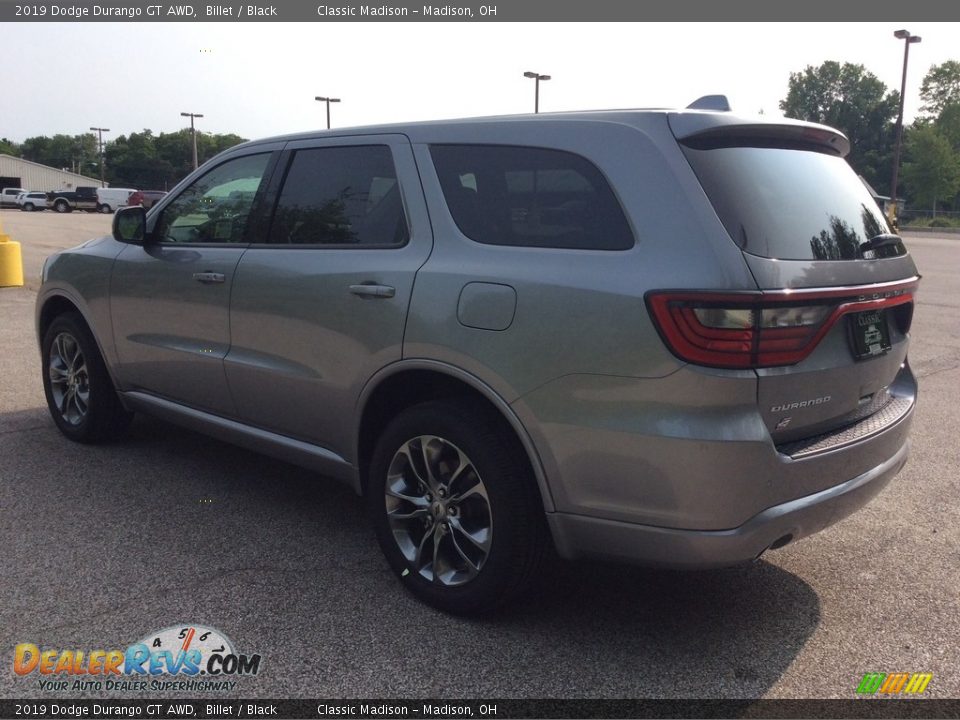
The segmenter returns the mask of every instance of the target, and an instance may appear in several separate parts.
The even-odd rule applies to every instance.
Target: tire
[[[71,211],[71,208],[68,202],[64,200],[59,200],[54,203],[54,209],[59,213],[66,213]]]
[[[61,315],[54,319],[44,336],[42,345],[43,384],[49,410],[56,425],[67,438],[76,442],[91,443],[118,438],[123,435],[129,426],[133,415],[124,409],[118,397],[95,340],[82,317],[78,313],[70,312]]]
[[[25,203],[22,207],[23,210],[29,212],[33,212],[34,210],[34,205],[31,203]]]
[[[367,506],[381,549],[403,585],[418,598],[439,610],[460,615],[489,614],[531,588],[547,555],[550,541],[541,499],[524,452],[517,438],[492,411],[475,401],[436,401],[408,408],[389,423],[379,439],[371,459],[366,494]],[[428,457],[431,470],[426,471]]]
[[[105,214],[109,214],[113,212],[112,207],[108,204],[105,203],[98,206],[98,212]]]

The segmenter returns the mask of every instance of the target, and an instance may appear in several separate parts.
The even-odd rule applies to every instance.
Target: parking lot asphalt
[[[58,697],[11,671],[14,645],[30,641],[48,649],[122,649],[155,630],[188,622],[219,628],[244,653],[261,653],[263,669],[221,697],[651,698],[851,698],[865,672],[933,672],[927,697],[960,697],[960,251],[960,237],[906,236],[924,278],[916,308],[910,357],[922,388],[913,428],[911,461],[897,479],[867,508],[826,531],[768,554],[751,566],[714,572],[679,573],[571,563],[554,568],[538,594],[498,617],[471,621],[440,615],[404,594],[390,573],[364,520],[362,502],[346,489],[304,470],[155,421],[138,417],[127,441],[105,446],[80,446],[63,439],[46,413],[32,321],[39,266],[47,253],[109,231],[110,216],[0,211],[3,228],[23,246],[28,287],[0,289],[0,665],[0,698]],[[68,691],[60,697],[129,697],[126,693]],[[194,692],[145,693],[147,697],[197,696]]]

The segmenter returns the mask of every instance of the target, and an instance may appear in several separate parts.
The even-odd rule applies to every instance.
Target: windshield
[[[803,260],[850,260],[894,257],[907,254],[900,242],[872,248],[863,244],[872,238],[891,231],[877,203],[844,159],[808,149],[739,146],[698,149],[684,146],[683,150],[702,186],[731,237],[745,252],[768,258]]]

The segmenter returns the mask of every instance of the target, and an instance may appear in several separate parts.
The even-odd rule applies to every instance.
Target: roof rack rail
[[[719,95],[710,95],[702,96],[686,107],[687,109],[698,110],[710,110],[727,112],[731,111],[731,107],[727,98],[725,95],[717,94]]]

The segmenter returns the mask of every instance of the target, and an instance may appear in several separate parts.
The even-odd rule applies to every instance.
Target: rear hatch
[[[804,448],[802,441],[860,422],[897,404],[912,403],[912,378],[903,383],[917,277],[916,268],[900,238],[894,235],[877,203],[843,157],[850,148],[845,137],[826,127],[802,123],[758,123],[738,121],[733,116],[702,113],[673,114],[669,121],[682,150],[730,238],[739,246],[760,290],[718,297],[660,299],[662,317],[674,313],[692,345],[700,345],[701,364],[755,369],[759,377],[758,400],[763,419],[782,453]]]

